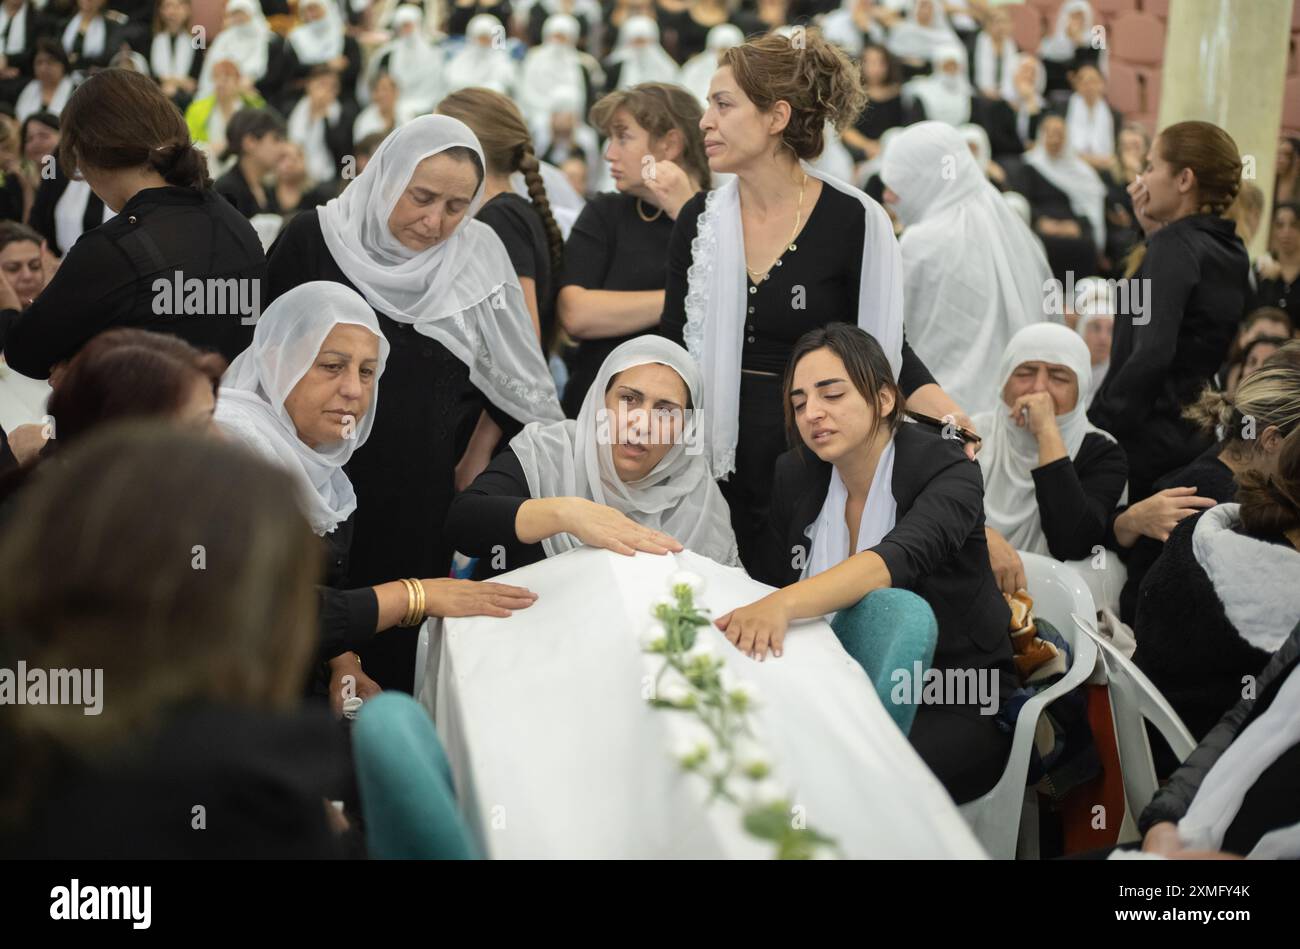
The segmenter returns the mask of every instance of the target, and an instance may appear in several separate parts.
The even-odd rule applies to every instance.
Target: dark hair
[[[890,51],[885,45],[873,42],[865,43],[859,62],[863,72],[863,80],[865,84],[865,60],[868,52],[873,50],[881,53],[885,59],[886,67],[886,73],[884,85],[891,86],[899,86],[903,81],[903,72],[901,60]]]
[[[180,112],[152,79],[131,70],[112,68],[94,74],[77,88],[62,111],[62,134],[58,159],[71,175],[82,163],[91,168],[111,170],[149,166],[172,185],[203,190],[211,186],[205,156],[194,146]]]
[[[1272,210],[1272,217],[1275,221],[1279,212],[1286,210],[1290,211],[1295,218],[1300,222],[1300,203],[1292,201],[1283,201],[1277,203]],[[1297,158],[1300,158],[1300,154],[1298,154]]]
[[[22,122],[20,136],[20,149],[25,150],[29,127],[34,123],[43,125],[57,132],[60,130],[60,120],[57,114],[43,110],[30,115]]]
[[[1235,201],[1241,181],[1242,164],[1236,143],[1226,131],[1212,123],[1200,121],[1185,121],[1170,126],[1158,133],[1159,153],[1177,172],[1190,167],[1195,176],[1200,213],[1222,215]]]
[[[552,274],[559,274],[562,267],[563,236],[553,216],[529,128],[514,102],[500,93],[485,88],[472,87],[459,90],[444,98],[436,108],[437,113],[458,119],[471,129],[478,140],[489,170],[495,175],[507,175],[519,171],[523,176],[531,202],[541,221],[547,239]]]
[[[1230,365],[1243,361],[1243,347],[1240,342],[1243,335],[1255,325],[1264,321],[1279,322],[1286,326],[1288,333],[1294,333],[1294,325],[1288,312],[1280,308],[1271,306],[1262,306],[1254,309],[1245,316],[1231,342],[1225,362]]]
[[[243,108],[237,111],[231,119],[227,127],[227,145],[219,159],[225,161],[232,157],[242,157],[243,140],[250,135],[259,140],[269,134],[277,134],[283,138],[286,134],[286,126],[279,114],[270,108],[254,109]]]
[[[378,131],[368,134],[354,144],[354,154],[361,155],[372,156],[379,146],[389,133]]]
[[[478,153],[473,149],[467,146],[456,145],[446,149],[441,153],[460,161],[469,163],[475,168],[477,179],[476,190],[483,182],[485,175],[485,169]]]
[[[795,344],[785,372],[782,391],[787,437],[791,447],[799,447],[802,443],[791,402],[794,374],[798,364],[804,357],[818,350],[827,349],[840,358],[852,384],[863,397],[877,412],[870,435],[873,439],[882,421],[891,432],[896,432],[902,423],[905,410],[904,395],[895,380],[887,358],[876,339],[856,325],[839,322],[833,322],[804,334]],[[894,407],[888,416],[880,416],[881,394],[887,390],[894,394]]]
[[[51,37],[43,36],[36,40],[33,53],[33,67],[36,56],[43,54],[55,59],[62,65],[65,76],[72,71],[72,65],[67,53],[59,41]]]
[[[17,221],[7,220],[0,222],[0,252],[11,244],[21,242],[33,242],[38,248],[42,245],[44,238],[32,228]]]
[[[338,75],[328,64],[322,63],[318,63],[309,68],[305,77],[308,82],[315,79],[327,76],[333,78],[337,81],[339,79]],[[341,88],[341,81],[339,85]]]
[[[675,128],[682,136],[683,148],[680,163],[687,174],[706,190],[711,187],[712,180],[699,123],[704,113],[697,98],[685,89],[669,83],[645,82],[607,94],[594,104],[589,112],[589,120],[593,128],[607,136],[615,113],[624,108],[649,135],[652,141],[660,140]]]
[[[156,0],[154,12],[152,19],[152,27],[151,32],[155,35],[164,32],[165,28],[162,19],[161,10],[164,0]],[[189,9],[189,13],[186,18],[186,23],[181,26],[184,32],[186,25],[192,24],[193,12],[191,0],[178,0],[182,3]]]
[[[824,127],[829,120],[840,131],[856,120],[868,102],[859,67],[851,62],[840,48],[824,39],[819,29],[807,29],[801,34],[804,48],[800,49],[787,37],[774,33],[751,39],[739,46],[725,50],[719,56],[719,67],[729,67],[742,91],[762,113],[769,111],[777,101],[787,101],[791,110],[790,119],[782,133],[782,141],[799,159],[813,160],[824,150]]]
[[[1254,469],[1246,469],[1237,475],[1238,489],[1237,495],[1243,529],[1249,534],[1258,537],[1276,537],[1300,527],[1300,427],[1296,427],[1285,438],[1278,456],[1276,474],[1266,475]]]
[[[46,448],[61,450],[88,431],[120,418],[169,416],[180,409],[196,380],[207,379],[215,393],[227,364],[219,354],[202,352],[178,337],[131,328],[119,328],[103,332],[89,341],[71,361],[49,400],[48,409],[57,427]]]
[[[10,652],[41,668],[103,669],[103,689],[110,697],[96,716],[75,705],[30,704],[5,710],[6,763],[16,769],[0,800],[0,822],[19,827],[52,776],[53,761],[66,755],[79,764],[109,758],[158,727],[185,704],[197,702],[276,710],[298,706],[315,642],[315,584],[323,567],[321,546],[300,513],[292,477],[237,445],[152,424],[110,426],[73,448],[20,496],[22,510],[0,537],[0,623]],[[193,562],[201,549],[203,570]]]

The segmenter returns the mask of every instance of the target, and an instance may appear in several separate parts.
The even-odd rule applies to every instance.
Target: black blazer
[[[29,216],[29,225],[44,238],[52,254],[61,257],[71,249],[62,247],[58,244],[55,217],[56,206],[66,190],[70,180],[59,163],[55,161],[55,177],[42,179],[35,194]],[[82,221],[83,233],[88,232],[103,223],[104,207],[102,199],[91,190]]]
[[[127,202],[117,216],[83,235],[65,257],[54,278],[25,312],[0,312],[0,321],[12,319],[5,340],[5,359],[14,370],[33,378],[47,378],[53,365],[74,355],[88,340],[106,329],[128,326],[175,334],[201,349],[217,350],[229,361],[251,343],[253,303],[267,305],[263,288],[267,265],[259,239],[247,219],[213,189],[169,187],[143,189]],[[161,299],[154,281],[161,279],[174,286],[178,270],[184,280],[224,281],[205,285],[203,313],[175,313],[175,292]]]
[[[1016,687],[1009,634],[1010,612],[992,574],[984,530],[983,485],[980,467],[967,459],[959,444],[920,424],[905,423],[896,434],[892,489],[897,508],[896,526],[872,550],[883,558],[891,574],[893,587],[911,590],[925,599],[936,613],[939,631],[934,660],[936,669],[1000,669],[1004,696]],[[828,490],[832,467],[802,447],[784,453],[776,463],[769,515],[755,578],[782,588],[797,581],[812,544],[804,531],[817,519]]]

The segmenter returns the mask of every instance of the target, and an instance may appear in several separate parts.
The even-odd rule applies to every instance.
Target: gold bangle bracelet
[[[411,581],[415,586],[418,594],[417,614],[411,626],[418,626],[424,621],[426,609],[426,597],[424,588],[422,582],[416,578]]]
[[[405,587],[407,592],[408,602],[406,612],[398,626],[407,627],[411,626],[411,618],[415,611],[416,603],[416,591],[410,580],[404,579],[400,580]]]

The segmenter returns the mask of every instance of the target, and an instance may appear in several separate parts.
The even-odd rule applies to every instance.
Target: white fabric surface
[[[1007,344],[1018,330],[1042,319],[1043,291],[1052,274],[1041,245],[989,182],[960,132],[938,121],[913,124],[892,140],[880,172],[883,183],[899,196],[895,211],[906,226],[899,243],[903,262],[906,330],[911,347],[945,391],[971,416],[993,409],[998,399],[990,384]]]
[[[714,477],[724,478],[734,469],[739,423],[739,401],[744,312],[748,296],[738,178],[709,191],[704,210],[699,216],[689,267],[684,338],[688,349],[699,365],[707,367],[705,401],[710,411],[708,445]],[[896,380],[901,367],[903,334],[903,277],[901,256],[891,223],[884,209],[861,191],[804,163],[806,174],[857,199],[863,207],[865,226],[856,323],[875,338],[886,355]]]
[[[481,617],[444,620],[431,645],[422,701],[433,713],[452,767],[460,803],[486,854],[494,858],[768,858],[772,846],[743,832],[738,811],[723,801],[706,807],[707,790],[700,778],[683,772],[670,753],[692,722],[688,713],[651,708],[646,701],[652,683],[639,639],[650,622],[651,601],[666,595],[668,577],[683,567],[702,576],[708,586],[698,600],[716,617],[769,591],[737,570],[692,554],[626,557],[585,547],[506,574],[502,581],[523,585],[540,594],[534,605],[503,620]],[[736,677],[753,684],[762,698],[755,716],[779,775],[811,826],[834,837],[849,858],[980,858],[983,852],[948,796],[890,719],[864,672],[845,652],[826,623],[809,621],[790,630],[782,658],[758,663],[743,656],[711,625],[700,633]]]
[[[0,355],[0,429],[9,432],[20,425],[41,422],[46,412],[46,406],[51,390],[48,381],[28,378],[10,369]]]
[[[602,364],[585,397],[576,420],[528,424],[509,444],[521,464],[532,498],[579,497],[609,506],[643,525],[668,533],[689,549],[729,565],[740,563],[728,507],[710,472],[700,439],[704,433],[703,385],[699,368],[682,347],[660,336],[649,335],[632,338],[616,347]],[[617,435],[618,419],[606,410],[605,395],[612,378],[626,369],[655,362],[673,369],[685,383],[694,407],[683,417],[681,437],[654,469],[638,481],[627,484],[620,479],[612,459],[610,440]],[[554,556],[580,546],[580,541],[566,532],[542,540],[547,556]]]

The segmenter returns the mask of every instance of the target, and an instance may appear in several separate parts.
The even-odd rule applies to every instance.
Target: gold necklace
[[[792,251],[796,250],[795,237],[798,235],[802,217],[802,209],[808,176],[804,172],[800,190],[795,222],[786,249],[781,252],[769,267],[765,271],[759,272],[746,268],[747,272],[754,283],[758,283],[766,280],[771,271],[780,261],[786,250]]]
[[[636,209],[641,220],[648,223],[657,220],[663,212],[662,207],[657,207],[654,214],[647,217],[642,209],[642,199],[637,198],[636,203]]]

